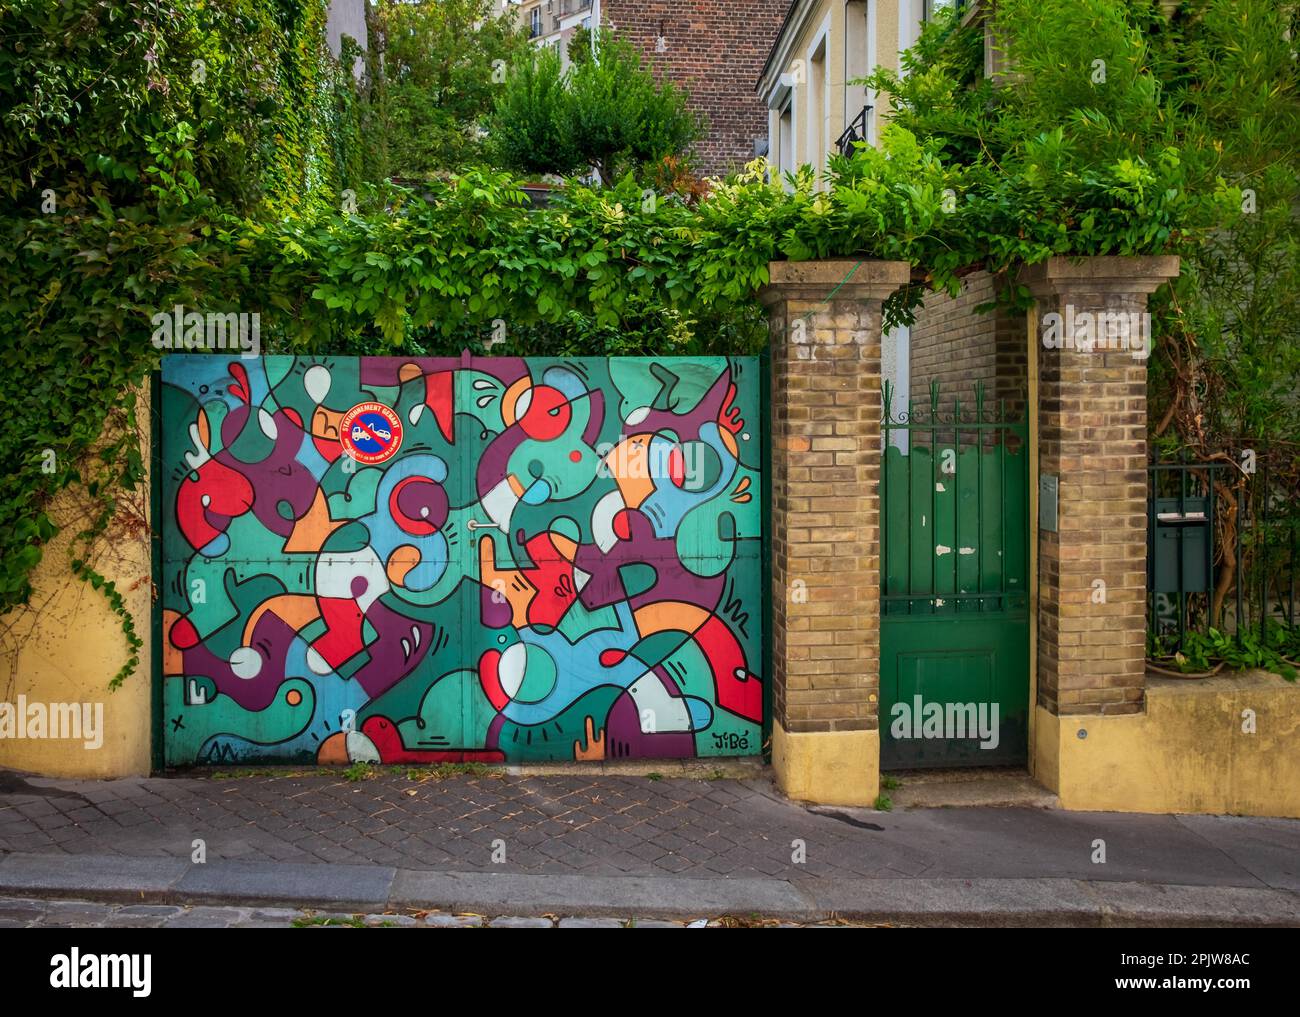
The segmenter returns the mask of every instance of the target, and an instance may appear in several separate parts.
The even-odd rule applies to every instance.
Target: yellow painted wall
[[[149,508],[147,487],[140,490],[138,502],[127,508],[91,557],[91,565],[117,585],[129,605],[138,635],[145,640],[137,670],[117,692],[110,692],[107,684],[130,655],[118,621],[101,593],[69,573],[69,537],[85,524],[85,504],[71,491],[57,498],[52,515],[64,529],[48,546],[35,574],[30,609],[11,612],[0,621],[0,701],[16,705],[21,694],[30,702],[103,704],[103,743],[98,749],[87,749],[82,741],[0,737],[0,767],[54,776],[111,777],[148,774],[150,767],[151,702],[151,564],[148,532],[141,524]],[[149,420],[146,397],[140,403],[139,420]],[[144,448],[148,462],[147,434]]]
[[[1054,716],[1039,707],[1035,733],[1035,778],[1058,794],[1065,809],[1135,812],[1227,814],[1300,818],[1300,686],[1262,671],[1202,680],[1148,678],[1146,713],[1108,717]],[[1244,711],[1254,711],[1255,734],[1244,732]]]
[[[773,770],[779,789],[791,799],[827,804],[851,806],[871,806],[879,795],[879,732],[875,731],[788,733],[774,719],[771,742]]]

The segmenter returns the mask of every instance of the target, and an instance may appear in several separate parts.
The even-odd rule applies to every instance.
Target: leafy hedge
[[[258,312],[266,352],[449,352],[487,339],[498,319],[507,326],[503,353],[735,353],[758,349],[765,335],[755,297],[773,260],[838,257],[902,259],[916,264],[915,283],[889,302],[889,322],[905,321],[927,286],[955,290],[971,267],[1003,268],[1057,253],[1149,253],[1215,223],[1214,206],[1232,191],[1196,196],[1177,186],[1180,164],[1175,149],[1157,158],[1103,161],[1064,183],[1055,175],[1013,181],[899,128],[885,131],[880,147],[833,160],[831,179],[818,182],[808,170],[780,182],[760,162],[695,204],[646,194],[630,180],[605,191],[572,184],[546,209],[532,209],[514,178],[489,170],[469,170],[415,192],[353,179],[367,165],[360,126],[371,113],[349,75],[321,51],[322,1],[221,0],[200,4],[130,2],[113,6],[82,0],[59,7],[23,0],[0,9],[0,31],[20,30],[31,42],[0,54],[0,107],[9,111],[0,144],[0,183],[0,396],[8,405],[40,408],[0,434],[0,612],[27,602],[31,571],[55,530],[48,509],[55,494],[79,481],[95,506],[80,524],[79,556],[105,528],[118,496],[142,478],[134,393],[161,356],[150,343],[150,316],[178,304],[198,310]],[[104,590],[122,618],[128,645],[139,645],[117,593],[80,560],[76,570]],[[344,186],[361,192],[357,212],[342,211]],[[201,85],[187,72],[197,58],[208,68]],[[56,211],[41,211],[46,186],[59,198]],[[1054,143],[1042,141],[1045,166]]]
[[[60,209],[81,206],[94,195],[106,196],[115,207],[145,206],[152,209],[202,200],[216,207],[248,214],[288,212],[359,183],[361,144],[340,152],[336,139],[354,134],[355,107],[339,80],[351,81],[325,49],[326,0],[116,0],[112,4],[94,0],[7,0],[0,8],[0,105],[5,127],[0,133],[0,209],[6,217],[39,214],[44,189],[53,190]]]
[[[73,545],[73,571],[101,590],[120,617],[132,656],[115,681],[133,669],[140,642],[118,591],[94,570],[87,553],[118,507],[115,499],[143,476],[135,396],[157,357],[138,327],[155,311],[176,302],[209,306],[238,285],[236,258],[221,250],[210,222],[231,215],[267,218],[337,203],[341,188],[360,185],[365,158],[353,79],[325,49],[326,0],[115,0],[5,0],[0,9],[0,399],[21,414],[22,425],[0,428],[0,613],[28,600],[32,570],[56,530],[47,510],[55,494],[78,481],[87,498]]]
[[[1000,0],[984,10],[1009,72],[986,78],[983,63],[985,24],[941,14],[905,59],[905,75],[879,71],[870,83],[890,96],[895,121],[974,174],[987,176],[1009,221],[990,242],[997,246],[1034,207],[1043,208],[1043,227],[1027,223],[1026,240],[1043,239],[1042,228],[1068,231],[1074,250],[1090,253],[1131,253],[1162,246],[1182,255],[1182,275],[1152,298],[1154,349],[1148,377],[1152,450],[1158,456],[1240,464],[1246,451],[1272,479],[1272,491],[1241,473],[1217,483],[1215,590],[1190,608],[1194,624],[1221,631],[1229,592],[1238,584],[1252,592],[1250,617],[1258,629],[1266,582],[1282,602],[1295,552],[1284,538],[1300,513],[1300,285],[1300,91],[1300,4],[1294,0],[1185,0],[1177,6],[1142,0]],[[1255,658],[1243,632],[1233,657],[1216,638],[1199,637],[1198,647],[1234,664]],[[1100,209],[1118,179],[1114,210]],[[1238,539],[1243,540],[1242,575],[1236,568]],[[1114,216],[1124,206],[1140,214]],[[1272,531],[1255,521],[1268,515]]]

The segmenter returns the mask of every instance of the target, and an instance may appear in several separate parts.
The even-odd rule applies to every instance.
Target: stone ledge
[[[776,261],[769,264],[769,285],[760,290],[760,300],[768,305],[784,299],[824,300],[834,291],[837,299],[852,300],[883,300],[911,280],[911,263],[864,258],[800,261]]]
[[[1105,294],[1149,294],[1164,283],[1179,276],[1180,257],[1172,255],[1154,256],[1091,256],[1075,258],[1057,256],[1024,268],[1020,273],[1020,282],[1028,287],[1035,297],[1041,298],[1068,292],[1081,292]]]

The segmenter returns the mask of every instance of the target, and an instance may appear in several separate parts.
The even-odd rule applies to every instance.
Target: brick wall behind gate
[[[756,83],[789,5],[788,0],[736,0],[726,3],[715,0],[695,0],[689,3],[671,0],[602,0],[602,23],[636,44],[654,66],[657,78],[667,77],[690,93],[690,107],[708,118],[707,132],[696,145],[696,170],[702,175],[721,175],[754,159],[754,139],[766,139],[768,127],[766,103],[755,91]],[[655,52],[661,32],[666,44],[664,52]]]
[[[973,407],[975,381],[984,382],[987,410],[995,411],[998,399],[1006,399],[1008,413],[1023,413],[1027,383],[1026,316],[999,309],[977,314],[977,306],[995,301],[994,277],[986,271],[966,276],[961,294],[954,298],[944,293],[928,293],[911,331],[910,395],[920,409],[928,406],[930,382],[940,381],[941,408],[950,411],[953,397],[960,397],[964,406]],[[907,407],[896,403],[893,409],[895,415]]]

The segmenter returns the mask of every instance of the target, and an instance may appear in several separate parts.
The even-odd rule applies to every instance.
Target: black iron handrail
[[[856,115],[836,141],[835,144],[841,155],[848,156],[853,154],[855,143],[867,141],[867,115],[874,107],[868,104]]]

